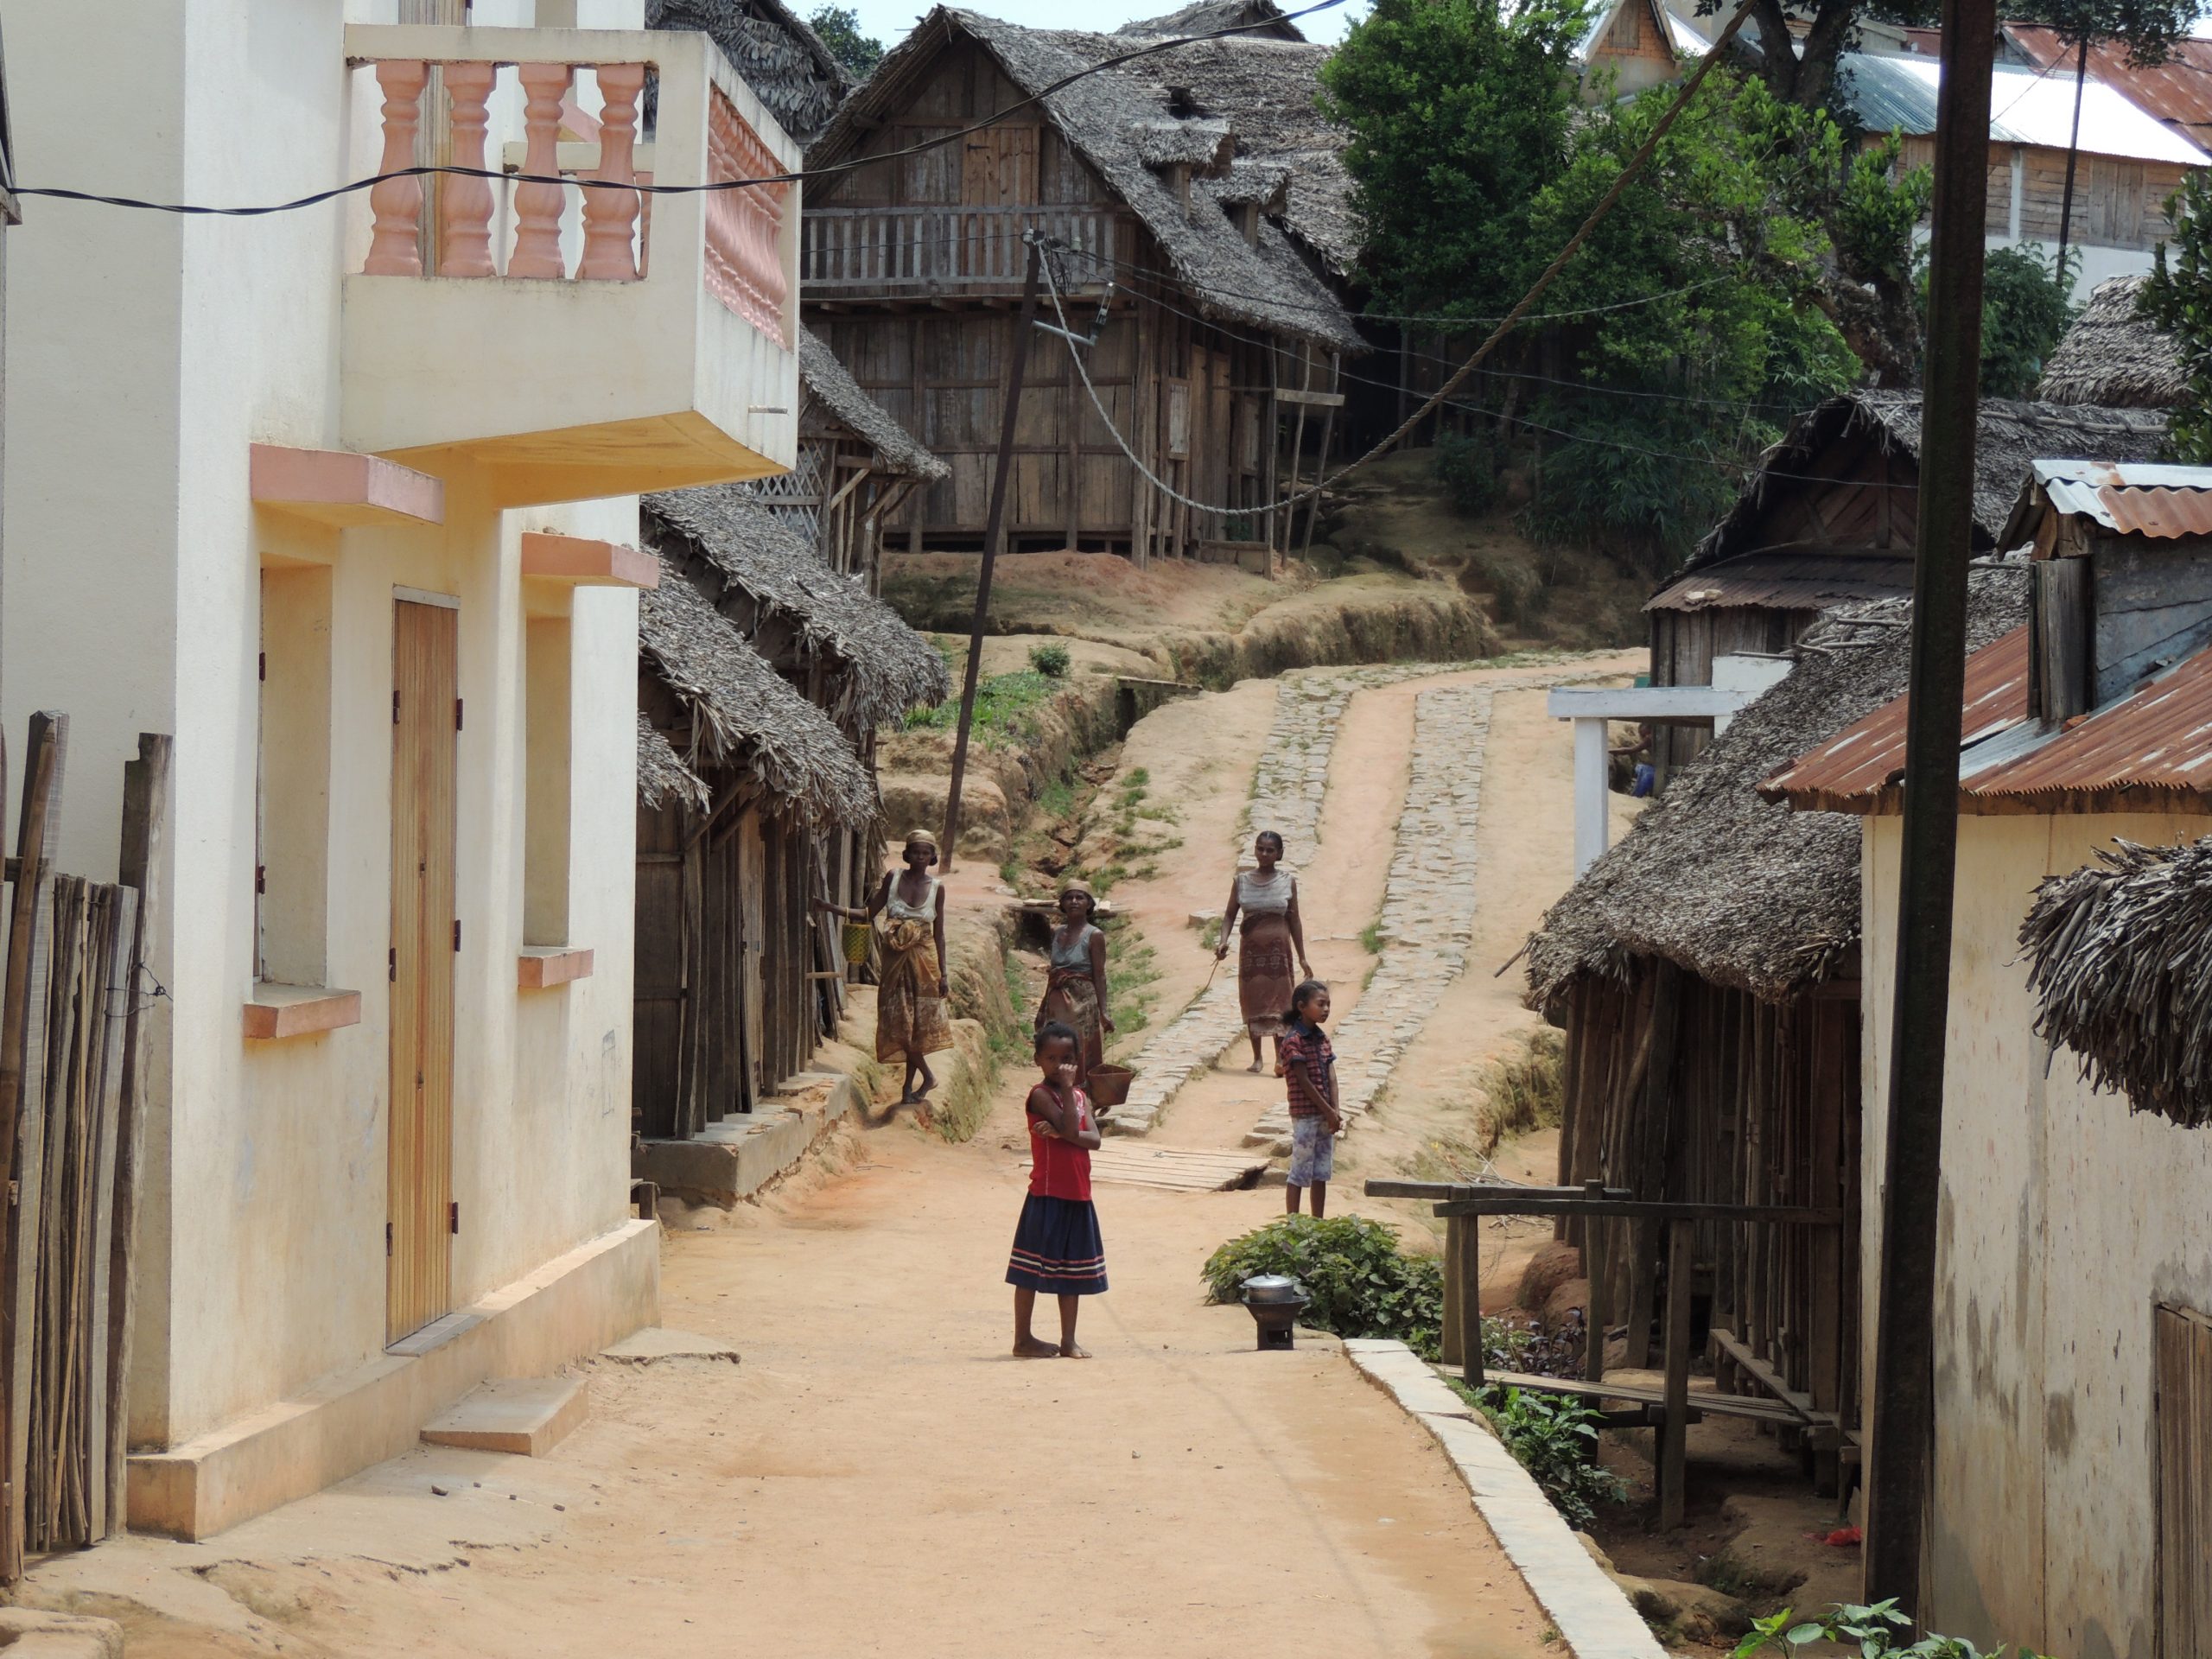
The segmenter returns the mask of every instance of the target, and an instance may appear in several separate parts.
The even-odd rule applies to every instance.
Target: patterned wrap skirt
[[[952,1046],[937,964],[933,931],[927,923],[908,918],[892,922],[885,934],[885,955],[877,999],[876,1058],[884,1063],[915,1053],[924,1054]]]
[[[1262,1038],[1280,1035],[1282,1018],[1295,987],[1292,943],[1286,913],[1280,912],[1246,912],[1243,920],[1239,963],[1240,1007],[1249,1034]]]
[[[1092,1202],[1033,1193],[1026,1198],[1005,1278],[1009,1285],[1049,1294],[1096,1294],[1108,1290],[1102,1236]]]
[[[1053,1020],[1066,1024],[1078,1034],[1078,1052],[1076,1061],[1079,1084],[1087,1086],[1090,1074],[1103,1061],[1103,1022],[1094,980],[1088,967],[1080,970],[1052,969],[1034,1022],[1037,1030]]]

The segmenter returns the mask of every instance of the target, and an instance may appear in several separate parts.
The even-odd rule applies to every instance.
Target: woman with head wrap
[[[865,912],[817,900],[819,907],[858,920],[883,917],[883,963],[878,988],[876,1057],[880,1063],[902,1058],[906,1065],[899,1104],[920,1103],[937,1083],[925,1060],[927,1052],[951,1046],[944,1000],[947,979],[943,884],[930,873],[939,857],[934,836],[918,828],[906,836],[903,855],[906,869],[887,873]]]
[[[1095,923],[1096,899],[1090,888],[1079,880],[1069,880],[1058,896],[1061,918],[1050,941],[1048,982],[1034,1021],[1038,1031],[1054,1020],[1067,1026],[1077,1034],[1077,1085],[1087,1088],[1091,1071],[1103,1062],[1103,1036],[1116,1029],[1109,1014],[1105,938]]]

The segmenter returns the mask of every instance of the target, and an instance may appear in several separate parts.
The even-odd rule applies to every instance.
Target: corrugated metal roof
[[[1868,131],[1930,136],[1936,130],[1941,62],[1915,56],[1888,56],[1856,53],[1843,55],[1839,86],[1859,121]],[[2130,100],[2123,92],[2093,78],[2082,93],[2079,149],[2088,154],[2198,167],[2212,162],[2211,156]],[[2075,113],[2075,81],[2071,74],[2046,73],[2023,67],[1999,65],[1993,72],[1991,142],[2063,149],[2069,146]]]
[[[2152,464],[2037,460],[2033,465],[2033,476],[2053,509],[2064,515],[2087,515],[2111,531],[2161,539],[2212,535],[2212,468]]]
[[[1769,800],[1785,799],[1801,809],[1873,812],[1896,802],[1905,760],[1907,697],[1899,696],[1766,779],[1758,791]],[[2029,664],[2028,630],[2024,626],[2011,631],[1969,658],[1966,665],[1963,745],[1987,742],[2026,721]]]
[[[1742,607],[1789,610],[1818,610],[1850,601],[1884,598],[1910,592],[1912,578],[1911,558],[1800,552],[1750,553],[1690,572],[1664,588],[1644,606],[1646,611],[1691,612],[1719,607]]]
[[[2187,797],[2212,797],[2212,650],[2199,652],[2129,696],[2058,729],[2045,728],[2028,721],[2029,630],[2021,627],[1975,654],[1967,663],[1960,807],[1963,813],[2041,805],[2050,811],[2097,810],[2122,791],[2167,791]],[[1907,698],[1898,697],[1769,779],[1759,792],[1803,809],[1873,812],[1896,810],[1904,757]]]
[[[2142,68],[2129,64],[2125,42],[2108,42],[2092,46],[2088,59],[2091,78],[2121,91],[2134,105],[2158,118],[2198,137],[2212,126],[2212,40],[2190,37],[2174,42],[2166,64]],[[2039,68],[2074,58],[2074,49],[2061,41],[2056,30],[2040,23],[2006,23],[2000,26],[2005,37]]]

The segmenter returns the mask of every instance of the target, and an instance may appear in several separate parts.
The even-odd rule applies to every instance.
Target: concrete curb
[[[1347,1339],[1343,1345],[1352,1363],[1435,1438],[1467,1486],[1475,1506],[1576,1659],[1667,1659],[1664,1650],[1619,1587],[1601,1569],[1532,1478],[1505,1449],[1484,1421],[1403,1344],[1394,1340]]]

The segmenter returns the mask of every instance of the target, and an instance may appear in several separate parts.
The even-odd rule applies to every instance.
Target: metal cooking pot
[[[1302,1303],[1307,1300],[1303,1287],[1294,1279],[1281,1274],[1260,1274],[1247,1278],[1241,1285],[1244,1300],[1249,1304]]]

